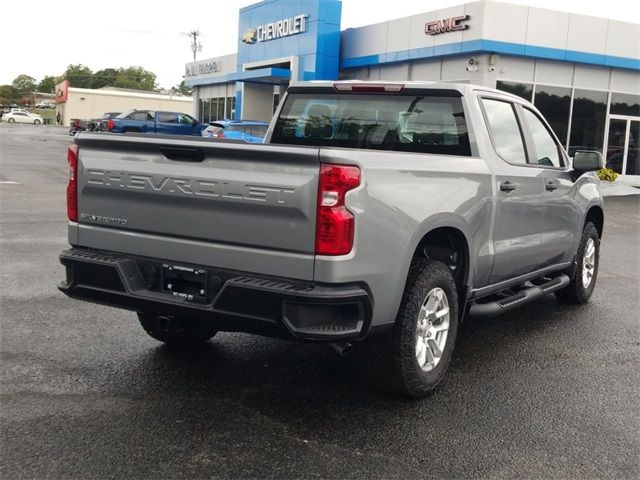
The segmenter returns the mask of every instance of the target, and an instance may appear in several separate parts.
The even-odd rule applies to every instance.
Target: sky
[[[192,2],[160,2],[156,0],[114,0],[94,2],[59,2],[48,0],[30,0],[26,11],[25,2],[8,0],[3,3],[3,18],[12,20],[2,22],[2,38],[0,42],[0,84],[10,84],[15,77],[24,73],[40,80],[46,75],[61,75],[69,64],[84,64],[94,71],[111,67],[140,66],[155,73],[160,87],[170,88],[181,82],[185,63],[192,60],[189,37],[184,33],[195,30],[201,31],[202,52],[198,53],[198,60],[237,52],[238,9],[257,0],[200,0]],[[343,0],[342,29],[360,26],[466,3],[462,0]],[[640,2],[631,0],[507,0],[512,3],[640,23]]]

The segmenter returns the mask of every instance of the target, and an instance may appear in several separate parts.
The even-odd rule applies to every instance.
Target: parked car
[[[40,102],[36,104],[35,103],[35,108],[49,109],[53,109],[57,107],[56,106],[55,103],[51,102],[43,101],[45,102]]]
[[[6,104],[4,105],[0,105],[0,109],[2,113],[8,113],[14,108],[18,108],[20,107],[16,104]]]
[[[133,110],[121,114],[111,119],[107,120],[108,131],[114,133],[125,133],[129,132],[152,133],[180,135],[200,135],[207,125],[202,124],[191,116],[187,114],[178,112],[155,111],[145,110]]]
[[[460,323],[467,317],[481,318],[508,312],[554,293],[560,302],[583,304],[590,299],[596,284],[604,222],[603,201],[595,171],[604,165],[600,152],[577,151],[571,160],[541,113],[528,100],[484,86],[438,82],[344,82],[305,82],[288,87],[262,145],[197,141],[181,138],[77,135],[67,152],[71,173],[66,191],[70,249],[60,254],[66,277],[58,286],[69,297],[135,311],[144,331],[156,340],[182,347],[206,342],[220,331],[245,331],[302,341],[331,343],[342,354],[355,342],[370,341],[370,362],[381,377],[407,396],[426,397],[443,378],[452,357]]]
[[[250,143],[263,143],[269,124],[265,122],[246,120],[232,121],[212,122],[202,133],[203,137],[222,139],[241,140]]]
[[[38,125],[43,123],[43,117],[37,114],[31,113],[25,110],[21,109],[12,109],[12,111],[8,113],[2,115],[2,121],[5,121],[9,123],[27,123],[34,124]]]

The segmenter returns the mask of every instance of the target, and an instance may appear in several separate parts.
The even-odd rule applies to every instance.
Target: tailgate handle
[[[175,161],[192,162],[196,163],[204,161],[205,156],[201,149],[196,148],[180,147],[160,147],[160,151],[167,159]]]

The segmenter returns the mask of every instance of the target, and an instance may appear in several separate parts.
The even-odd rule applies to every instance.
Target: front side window
[[[535,152],[535,157],[531,159],[531,163],[537,164],[543,166],[563,167],[564,163],[560,152],[560,148],[538,116],[530,110],[525,108],[524,113],[525,120],[529,128],[533,141]]]
[[[461,100],[458,96],[437,96],[427,92],[396,95],[383,95],[352,93],[292,93],[288,95],[275,126],[272,143],[399,151],[448,155],[471,156],[469,138]]]
[[[487,99],[482,99],[482,102],[492,142],[496,151],[501,158],[510,163],[519,164],[526,164],[526,159],[525,147],[519,124],[512,104],[504,101]]]
[[[191,125],[195,123],[195,119],[192,117],[186,114],[179,114],[178,117],[178,123]]]

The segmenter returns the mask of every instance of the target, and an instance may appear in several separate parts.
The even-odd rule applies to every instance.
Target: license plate
[[[162,290],[176,297],[184,298],[185,300],[200,303],[207,303],[208,297],[208,279],[207,271],[201,268],[176,265],[164,264],[162,270]]]

